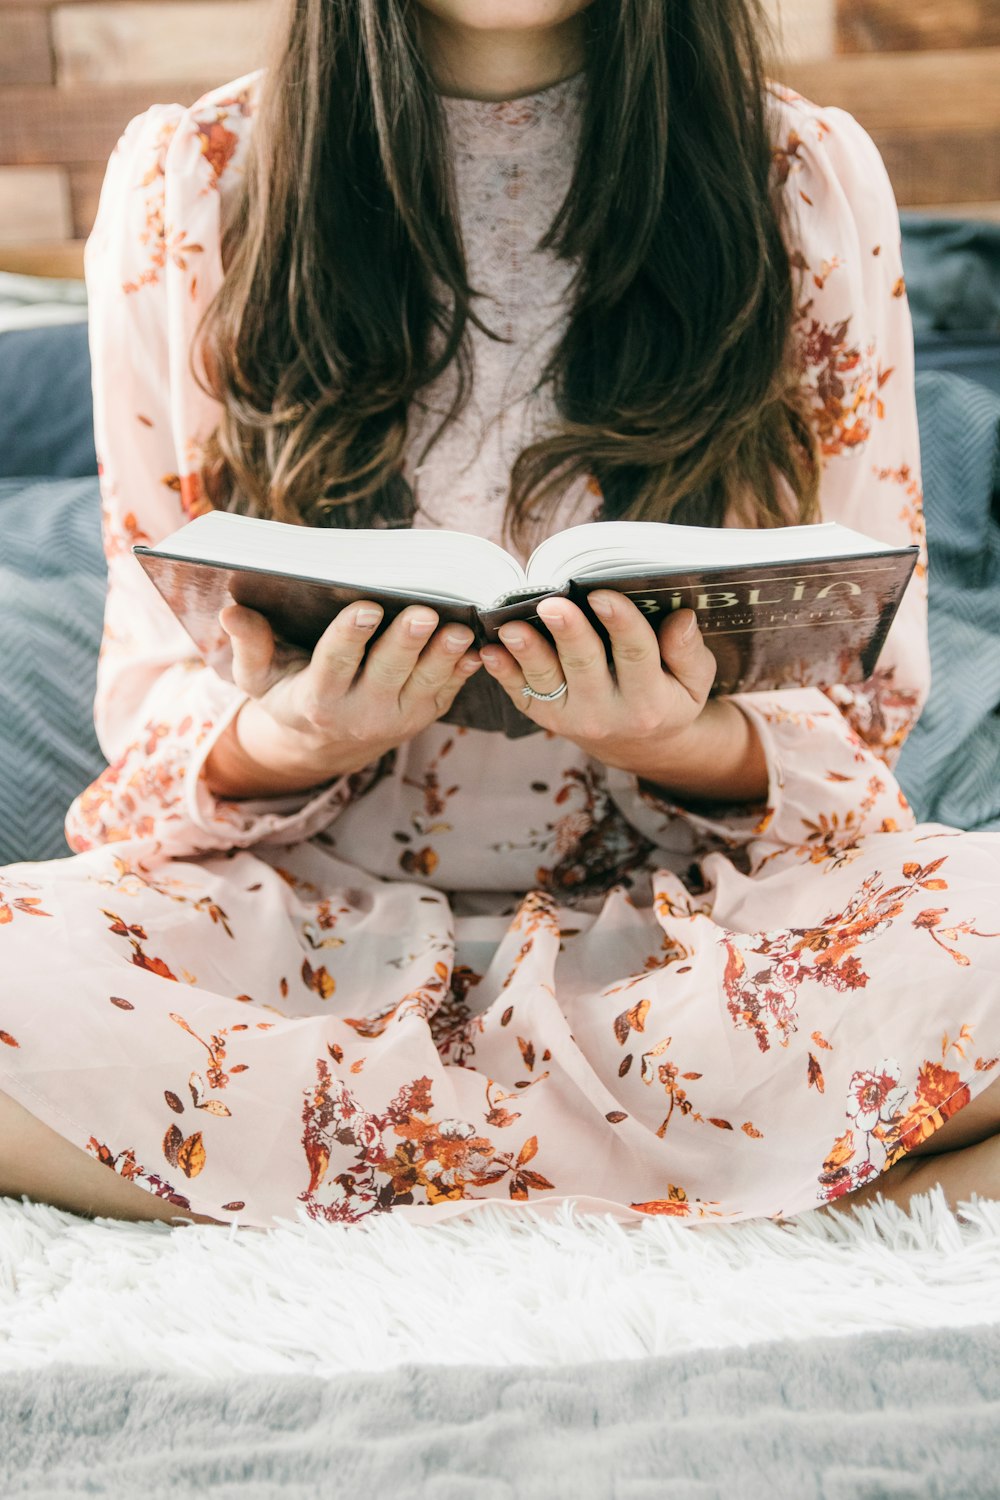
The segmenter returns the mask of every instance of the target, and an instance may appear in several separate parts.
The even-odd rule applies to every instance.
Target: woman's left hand
[[[635,604],[622,593],[602,589],[589,594],[587,601],[609,631],[615,670],[609,668],[604,642],[581,609],[564,597],[551,596],[539,602],[538,614],[552,634],[555,646],[523,620],[503,626],[499,632],[504,647],[488,646],[480,651],[485,666],[527,716],[544,728],[569,739],[605,764],[647,775],[649,768],[670,763],[672,745],[679,750],[705,709],[716,672],[715,658],[705,645],[692,610],[684,609],[666,616],[656,632]],[[565,680],[569,690],[551,703],[523,695],[525,683],[540,693],[554,692]]]

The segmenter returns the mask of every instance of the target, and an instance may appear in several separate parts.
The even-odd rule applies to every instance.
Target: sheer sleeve
[[[198,490],[198,446],[214,423],[216,404],[199,390],[187,365],[195,324],[221,277],[219,176],[236,169],[246,97],[208,97],[203,108],[158,103],[129,121],[108,163],[95,221],[84,252],[103,539],[108,580],[94,707],[95,732],[109,767],[71,803],[64,820],[67,843],[77,853],[110,841],[150,839],[174,856],[254,844],[296,842],[325,827],[364,785],[368,771],[337,779],[317,790],[243,801],[219,799],[209,791],[202,770],[210,749],[248,696],[206,664],[132,554],[132,544],[155,542],[207,507]]]
[[[761,736],[770,773],[766,807],[717,809],[707,818],[669,801],[622,772],[609,773],[612,793],[630,820],[655,840],[669,840],[668,823],[685,823],[691,843],[732,849],[758,841],[817,854],[849,846],[863,833],[912,826],[913,816],[890,770],[930,688],[925,547],[911,321],[902,270],[899,215],[889,177],[874,142],[854,117],[839,108],[817,106],[774,84],[782,130],[774,151],[778,178],[788,205],[797,300],[795,334],[803,381],[809,393],[822,453],[821,520],[835,520],[890,543],[920,546],[917,569],[887,638],[875,675],[860,685],[733,695]]]

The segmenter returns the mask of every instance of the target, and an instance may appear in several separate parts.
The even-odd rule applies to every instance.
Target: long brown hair
[[[792,342],[795,294],[774,175],[767,64],[773,38],[759,0],[594,0],[583,13],[586,85],[577,165],[570,189],[539,247],[578,261],[567,328],[546,369],[560,418],[558,429],[525,449],[513,465],[505,519],[515,543],[537,538],[565,486],[586,473],[601,486],[604,518],[673,520],[719,525],[732,516],[759,527],[815,517],[821,464]],[[222,233],[223,282],[199,329],[209,390],[224,411],[203,452],[202,485],[215,506],[312,525],[408,525],[413,496],[401,471],[409,400],[456,360],[456,398],[431,441],[464,406],[472,382],[468,321],[496,339],[477,314],[466,273],[440,99],[414,29],[411,0],[285,0],[287,11],[273,40],[241,184]],[[432,276],[449,290],[450,306],[432,294]],[[437,358],[430,355],[429,333],[440,330]]]

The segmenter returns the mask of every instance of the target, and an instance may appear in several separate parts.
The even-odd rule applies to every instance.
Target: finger
[[[565,680],[564,674],[557,651],[539,632],[523,622],[517,621],[502,626],[498,632],[504,647],[522,674],[517,685],[517,691],[527,682],[536,692],[555,692]]]
[[[544,704],[524,696],[522,690],[525,685],[525,677],[517,661],[510,652],[503,647],[494,644],[483,647],[481,654],[484,666],[489,673],[508,694],[517,707],[524,713],[534,717],[534,711],[560,705],[564,702],[564,698],[556,701],[554,705]]]
[[[524,674],[515,658],[502,646],[493,644],[482,648],[481,654],[483,663],[490,674],[508,694],[517,709],[541,727],[557,732],[565,722],[562,717],[569,694],[565,693],[557,699],[550,702],[543,702],[525,696],[523,691],[526,681]],[[560,671],[557,687],[565,681]]]
[[[443,693],[453,697],[467,678],[482,664],[477,652],[468,650],[474,645],[474,635],[467,626],[452,625],[437,631],[418,658],[400,696],[400,707],[404,712],[424,704],[428,698],[441,703]]]
[[[325,630],[314,648],[309,668],[310,695],[317,704],[324,704],[347,693],[356,677],[372,635],[383,617],[382,607],[373,601],[362,600],[340,610]]]
[[[715,657],[705,644],[693,610],[685,609],[671,613],[661,624],[657,632],[662,661],[693,700],[702,704],[708,697],[717,669]]]
[[[588,603],[608,630],[618,687],[623,695],[634,696],[653,693],[662,687],[663,670],[659,643],[655,632],[644,615],[626,595],[609,590],[600,590],[588,595]]]
[[[610,697],[615,689],[608,665],[604,644],[582,611],[565,597],[550,597],[540,601],[537,607],[538,615],[553,635],[563,677],[569,685],[570,694],[593,706]]]
[[[227,605],[217,613],[219,622],[230,638],[233,656],[232,667],[233,680],[237,687],[253,696],[261,696],[273,682],[272,665],[275,653],[275,640],[270,624],[259,612],[240,605]]]
[[[377,697],[397,703],[402,689],[409,678],[423,649],[438,624],[438,615],[427,606],[408,606],[390,624],[380,639],[373,644],[365,660],[362,679],[364,687]]]

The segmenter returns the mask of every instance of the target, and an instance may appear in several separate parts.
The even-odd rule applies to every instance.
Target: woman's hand
[[[521,710],[542,727],[570,739],[603,764],[624,769],[673,792],[713,800],[759,800],[767,793],[768,777],[762,749],[749,719],[729,699],[708,700],[716,671],[715,658],[705,645],[692,610],[686,609],[667,615],[656,632],[630,599],[612,590],[590,593],[588,603],[607,628],[612,645],[614,672],[608,666],[604,643],[581,609],[558,595],[539,602],[538,614],[554,637],[555,647],[524,621],[503,626],[499,632],[504,647],[483,647],[482,662]],[[525,683],[541,693],[553,692],[565,681],[569,690],[550,703],[522,695]]]
[[[244,606],[230,605],[219,611],[219,622],[232,638],[234,683],[250,695],[206,760],[206,780],[216,796],[243,797],[305,789],[365,767],[445,713],[461,687],[481,664],[470,628],[458,624],[437,628],[439,616],[425,605],[405,608],[364,655],[383,612],[378,604],[363,601],[344,608],[329,625],[311,654],[276,640],[265,616]]]

